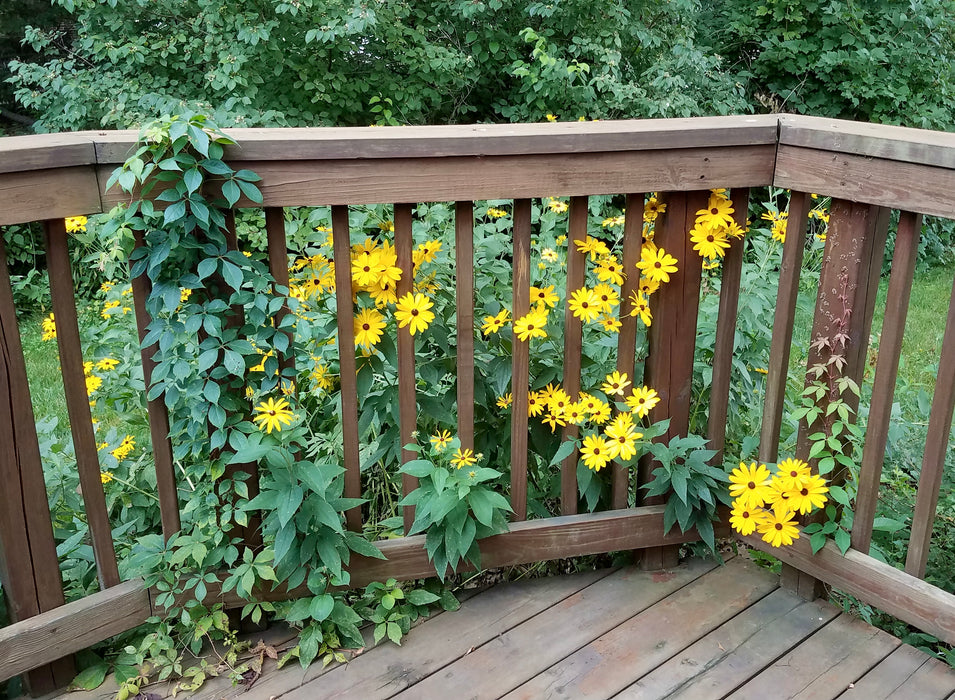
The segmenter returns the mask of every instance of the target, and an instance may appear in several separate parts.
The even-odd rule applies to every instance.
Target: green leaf
[[[350,550],[362,556],[378,559],[386,560],[385,555],[372,543],[359,534],[347,531],[344,534],[346,544]]]
[[[89,667],[80,672],[73,680],[69,686],[70,690],[93,690],[102,685],[109,670],[109,665],[104,662],[100,662]]]
[[[834,537],[835,543],[839,548],[843,555],[845,555],[851,544],[851,538],[849,533],[841,528],[836,531]]]
[[[233,263],[223,259],[221,269],[223,280],[233,289],[237,291],[241,288],[243,280],[243,274],[241,269]]]
[[[300,486],[295,485],[281,492],[278,498],[277,514],[281,526],[284,527],[296,513],[303,500],[304,492]]]
[[[191,194],[197,190],[202,185],[203,179],[202,175],[197,168],[191,168],[185,172],[183,176],[183,182],[185,185],[188,193]]]
[[[311,602],[309,612],[313,620],[320,622],[327,619],[334,607],[334,599],[332,595],[326,593],[314,597]]]
[[[850,497],[842,487],[835,485],[831,485],[829,488],[829,494],[833,500],[845,506],[850,506]]]
[[[406,596],[407,601],[416,606],[423,606],[432,604],[438,602],[441,598],[437,595],[428,591],[419,589],[407,591]]]
[[[233,207],[239,199],[241,195],[239,187],[234,180],[228,180],[222,184],[222,193],[226,200],[229,207]]]
[[[399,472],[420,478],[430,476],[436,468],[434,464],[428,460],[411,460],[400,467]]]
[[[577,445],[576,441],[572,440],[568,440],[561,444],[554,456],[550,462],[549,466],[553,466],[561,462],[572,454]]]

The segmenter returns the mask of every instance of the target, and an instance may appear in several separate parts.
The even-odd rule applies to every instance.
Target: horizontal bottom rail
[[[136,578],[0,629],[0,682],[56,660],[140,625],[153,614],[149,595],[142,578]]]
[[[510,524],[510,531],[481,541],[482,565],[491,568],[616,551],[634,550],[699,540],[696,531],[681,533],[675,529],[665,536],[663,529],[663,513],[666,507],[661,505],[518,522]],[[144,623],[151,616],[163,613],[152,604],[157,592],[145,589],[143,578],[137,578],[42,614],[0,629],[0,682],[85,648]],[[352,588],[387,579],[410,580],[431,577],[436,573],[426,554],[424,535],[376,542],[387,559],[381,560],[353,555],[349,568]],[[228,608],[240,607],[250,602],[231,592],[223,594],[211,586],[205,604],[221,603]],[[310,595],[305,585],[291,590],[281,587],[257,596],[261,601],[277,601]],[[718,536],[727,534],[726,526],[717,526]],[[464,561],[458,570],[471,568]]]
[[[862,600],[905,622],[909,623],[949,644],[955,644],[955,596],[935,586],[853,549],[849,549],[844,557],[834,543],[828,542],[822,550],[813,555],[808,537],[801,537],[786,547],[773,547],[754,534],[741,539],[752,547],[771,554],[791,566]]]

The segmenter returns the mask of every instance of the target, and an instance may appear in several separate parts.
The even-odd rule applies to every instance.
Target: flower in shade
[[[290,425],[294,417],[293,413],[290,409],[288,401],[283,398],[274,399],[270,398],[260,403],[254,410],[256,414],[253,418],[253,421],[258,424],[259,429],[263,429],[270,434],[274,428],[278,433],[282,429],[282,425]]]
[[[510,392],[498,397],[496,403],[497,407],[502,409],[506,409],[510,407],[513,401],[513,396]]]
[[[615,256],[610,255],[602,258],[594,270],[599,280],[606,283],[613,283],[618,285],[622,285],[624,281],[624,275],[622,267]]]
[[[66,232],[70,233],[85,232],[88,221],[87,216],[75,216],[73,217],[69,217],[65,219]]]
[[[130,454],[135,447],[135,441],[134,437],[130,435],[126,435],[118,447],[111,451],[111,454],[118,460],[123,460]]]
[[[498,208],[490,207],[487,210],[487,215],[492,218],[501,218],[507,216],[507,211]]]
[[[770,495],[771,474],[765,465],[754,462],[748,466],[741,462],[739,467],[733,470],[729,476],[730,485],[729,490],[731,496],[752,508],[762,507]]]
[[[632,291],[629,300],[631,304],[630,316],[635,317],[639,317],[645,326],[649,327],[652,323],[652,314],[650,310],[648,298],[638,291]]]
[[[794,540],[799,538],[799,530],[790,512],[782,514],[767,512],[762,521],[757,524],[757,529],[763,540],[775,547],[783,545],[791,545]]]
[[[375,309],[362,309],[354,320],[354,327],[355,345],[369,349],[380,341],[385,327],[385,320],[382,314]]]
[[[398,300],[394,315],[399,324],[399,328],[409,327],[411,335],[426,330],[435,317],[433,312],[429,310],[435,305],[428,297],[421,293],[416,294],[409,292]]]
[[[441,452],[449,445],[453,438],[449,430],[440,430],[429,438],[431,444],[436,451]]]
[[[546,406],[546,400],[542,398],[539,392],[532,391],[528,393],[528,417],[535,417],[541,414],[544,410]]]
[[[609,254],[609,249],[603,241],[592,237],[588,235],[583,241],[579,240],[575,240],[574,242],[578,251],[585,253],[589,253],[592,261],[596,261],[600,258]]]
[[[665,212],[667,207],[666,203],[660,202],[656,196],[651,196],[645,204],[643,217],[645,222],[652,223],[656,220],[659,214]]]
[[[619,332],[622,325],[621,321],[615,317],[604,314],[598,320],[605,331],[616,333]]]
[[[622,373],[618,371],[614,371],[606,376],[605,381],[601,386],[601,390],[609,396],[621,396],[626,388],[631,384],[626,373]]]
[[[459,469],[463,466],[471,466],[477,462],[477,458],[474,454],[472,449],[468,448],[461,449],[460,448],[456,450],[454,455],[451,460],[451,464]]]

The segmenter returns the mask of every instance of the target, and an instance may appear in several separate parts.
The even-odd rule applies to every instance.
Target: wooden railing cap
[[[22,172],[36,170],[96,164],[96,154],[93,140],[85,134],[57,133],[0,138],[0,173]]]

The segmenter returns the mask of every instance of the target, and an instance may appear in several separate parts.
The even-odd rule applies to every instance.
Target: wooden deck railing
[[[868,557],[868,553],[922,214],[955,217],[955,135],[812,118],[773,116],[556,124],[338,129],[239,129],[231,132],[240,145],[226,151],[231,165],[261,174],[271,273],[281,283],[288,279],[283,207],[331,205],[335,259],[349,259],[348,206],[394,203],[395,243],[404,286],[410,284],[412,206],[417,202],[455,201],[458,434],[464,447],[474,446],[473,201],[513,198],[513,317],[529,310],[531,198],[570,196],[570,240],[585,236],[588,195],[625,194],[629,211],[640,211],[644,192],[659,191],[669,204],[656,241],[682,261],[696,259],[687,234],[711,187],[731,187],[740,224],[745,225],[749,188],[771,185],[792,189],[760,440],[760,460],[776,461],[810,193],[834,197],[812,334],[831,329],[836,280],[846,279],[853,296],[847,375],[861,381],[890,210],[901,210],[886,316],[868,421],[851,549],[846,558],[831,546],[812,556],[805,538],[775,554],[793,567],[783,576],[788,585],[811,594],[816,579],[829,582],[947,641],[955,644],[955,596],[922,582],[955,398],[955,304],[950,304],[905,573]],[[45,220],[52,295],[67,405],[102,592],[64,606],[29,391],[6,262],[0,246],[0,493],[0,567],[15,623],[0,630],[0,679],[28,671],[35,691],[69,682],[71,665],[60,657],[141,623],[158,610],[138,580],[120,584],[90,421],[63,217],[106,211],[124,196],[104,186],[112,170],[125,160],[137,136],[132,131],[9,138],[0,142],[0,225]],[[625,468],[613,470],[613,511],[577,515],[576,459],[570,457],[561,465],[560,517],[527,521],[527,343],[514,343],[510,499],[515,515],[511,530],[481,543],[483,561],[489,567],[609,551],[642,549],[646,566],[660,567],[672,560],[673,546],[694,536],[663,532],[663,506],[649,502],[627,509],[631,485]],[[643,375],[662,396],[650,419],[671,418],[668,436],[687,434],[701,279],[699,266],[683,265],[657,294]],[[707,436],[717,451],[724,446],[743,249],[736,244],[724,260]],[[338,296],[346,497],[362,495],[351,300]],[[352,558],[352,584],[383,578],[418,578],[434,574],[419,536],[381,542],[387,561]],[[165,403],[154,399],[148,406],[164,534],[179,529],[179,504]],[[398,334],[401,444],[409,443],[416,424],[414,347],[407,334]],[[566,316],[564,387],[573,394],[580,387],[581,322]],[[616,368],[634,376],[636,325],[628,316],[620,329]],[[628,269],[640,257],[640,221],[627,217],[623,257]],[[147,281],[132,280],[139,337],[145,337]],[[582,285],[583,256],[569,245],[568,292]],[[337,289],[352,285],[347,264],[336,267]],[[348,528],[361,529],[360,510],[345,513]],[[148,347],[141,353],[147,384],[153,368]],[[263,592],[272,599],[294,596],[301,590]],[[403,477],[405,494],[415,487],[414,478]],[[650,469],[643,468],[637,484],[647,484]],[[223,595],[227,606],[241,601]],[[769,548],[754,536],[751,545]]]

